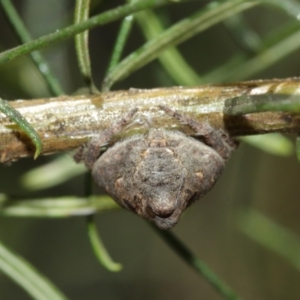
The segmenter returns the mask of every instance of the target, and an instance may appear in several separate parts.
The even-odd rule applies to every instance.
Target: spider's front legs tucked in
[[[171,116],[179,120],[180,123],[189,125],[195,132],[197,136],[202,137],[205,143],[206,144],[214,149],[223,159],[227,160],[232,152],[232,151],[236,149],[238,145],[238,142],[230,137],[226,132],[219,130],[215,129],[207,122],[203,122],[201,123],[194,119],[190,117],[171,109],[171,108],[161,105],[159,107]]]
[[[105,146],[110,141],[113,136],[121,131],[124,127],[126,125],[131,121],[133,117],[136,113],[138,109],[134,108],[126,114],[119,120],[112,124],[112,126],[108,128],[98,135],[90,140],[87,145],[82,145],[77,151],[74,156],[74,160],[78,163],[83,161],[88,169],[92,170],[93,166],[100,156],[101,154],[101,148]]]

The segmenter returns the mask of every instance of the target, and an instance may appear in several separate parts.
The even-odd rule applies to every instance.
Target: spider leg
[[[206,121],[200,122],[187,115],[183,114],[168,107],[160,105],[159,107],[168,114],[173,117],[180,121],[181,124],[187,124],[196,132],[196,136],[201,136],[206,144],[210,146],[217,152],[223,157],[221,158],[228,159],[232,151],[236,149],[238,143],[234,139],[230,137],[226,131],[222,130],[218,130],[214,128]]]
[[[82,145],[77,151],[74,156],[74,161],[79,162],[83,161],[88,169],[92,169],[93,166],[101,154],[101,148],[107,144],[114,135],[121,131],[126,124],[128,124],[137,111],[137,107],[131,110],[120,119],[116,121],[108,128],[103,131],[97,136],[93,138],[89,141],[87,145]]]

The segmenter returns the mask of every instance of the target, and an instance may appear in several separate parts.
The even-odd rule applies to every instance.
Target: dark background
[[[123,270],[118,273],[109,273],[96,261],[89,243],[83,218],[55,219],[0,218],[0,237],[4,243],[29,261],[40,271],[48,277],[71,299],[222,299],[208,283],[187,266],[160,238],[144,220],[123,210],[98,215],[96,219],[101,236],[112,257],[123,264]],[[249,239],[238,230],[236,222],[237,211],[241,208],[255,208],[279,224],[299,235],[300,231],[299,213],[300,209],[299,188],[300,168],[294,156],[288,158],[270,155],[243,143],[229,162],[225,172],[212,191],[200,201],[187,210],[173,232],[245,299],[300,299],[299,271],[281,257]],[[223,63],[240,49],[224,25],[219,24],[179,46],[181,52],[200,75]],[[74,2],[65,0],[24,0],[14,2],[32,36],[37,37],[68,25],[72,22]],[[22,57],[0,67],[0,97],[8,99],[26,99],[50,96],[43,81],[28,57]],[[20,177],[31,169],[53,159],[53,157],[42,157],[35,161],[30,158],[21,160],[10,166],[0,166],[1,193],[23,195],[21,197],[75,195],[83,195],[83,176],[74,178],[63,185],[37,193],[26,191],[20,184]],[[71,94],[84,85],[77,64],[73,40],[46,48],[43,52],[53,71],[57,75],[67,94]],[[90,31],[90,44],[92,64],[96,84],[100,86],[112,49],[119,26],[119,21]],[[147,88],[174,84],[157,62],[153,62],[117,85],[113,89],[127,89],[131,87]],[[244,14],[252,27],[262,36],[288,20],[288,16],[273,8],[259,6]],[[282,78],[300,75],[299,55],[297,51],[253,78]],[[160,13],[169,13],[171,23],[191,14],[208,2],[195,1],[161,9]],[[25,292],[0,272],[0,299],[30,299]],[[18,44],[1,13],[0,16],[0,51],[13,47]],[[126,54],[143,44],[144,38],[139,28],[135,25],[126,50]],[[123,1],[105,1],[93,14],[117,5]],[[72,157],[67,152],[64,156]]]

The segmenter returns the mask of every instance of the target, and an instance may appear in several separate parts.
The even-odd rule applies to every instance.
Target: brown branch
[[[10,102],[33,126],[39,135],[43,143],[43,154],[47,154],[74,149],[105,128],[109,126],[125,112],[136,106],[140,111],[136,114],[135,122],[124,131],[123,136],[138,132],[144,132],[151,127],[162,127],[179,130],[189,134],[193,133],[189,126],[182,125],[159,109],[159,105],[169,106],[182,112],[193,114],[197,120],[208,120],[214,127],[227,129],[231,135],[235,136],[273,132],[283,132],[300,131],[300,114],[296,114],[277,112],[266,112],[233,117],[223,114],[224,100],[244,95],[272,93],[288,93],[299,94],[300,78],[291,78],[293,79],[277,80],[251,81],[233,84],[221,85],[210,85],[195,87],[184,87],[160,88],[147,90],[133,89],[126,91],[121,91],[105,93],[100,96],[69,96],[31,100],[19,100]],[[34,149],[27,136],[12,122],[4,115],[0,113],[0,162],[5,163],[13,161],[23,157],[33,155]]]

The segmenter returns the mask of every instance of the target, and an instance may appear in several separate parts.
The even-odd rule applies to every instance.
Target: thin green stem
[[[113,261],[109,255],[105,247],[98,234],[97,230],[93,216],[89,216],[88,218],[87,216],[87,229],[90,241],[92,245],[92,247],[97,258],[102,265],[110,271],[114,272],[118,272],[122,269],[122,265]]]
[[[20,46],[11,49],[3,52],[0,55],[0,65],[4,63],[8,62],[15,58],[29,53],[36,50],[70,38],[77,34],[82,32],[96,27],[102,25],[109,23],[141,10],[156,7],[170,3],[170,0],[140,0],[140,1],[128,4],[123,5],[100,14],[93,17],[84,22],[72,25],[60,30],[57,30],[56,32],[46,35]],[[183,1],[190,1],[188,0],[180,0]]]
[[[89,88],[91,94],[95,94],[100,93],[95,85],[92,77],[92,73],[90,60],[88,43],[89,35],[89,31],[84,31],[84,32],[75,36],[75,45],[77,56],[79,67],[84,80],[86,84]],[[78,24],[87,20],[89,16],[90,0],[76,0],[75,10],[74,23]]]
[[[98,234],[95,222],[93,215],[88,215],[86,219],[87,225],[87,231],[90,242],[94,253],[98,261],[107,269],[114,272],[122,270],[122,266],[112,260],[103,243],[99,234]],[[88,86],[92,94],[100,93],[96,87],[92,78],[92,73],[88,45],[88,37],[89,31],[84,32],[75,36],[75,41],[77,56],[79,64],[80,69],[85,82]],[[77,24],[88,19],[89,16],[90,0],[77,0],[75,10],[75,24]],[[90,173],[87,173],[85,177],[85,194],[87,197],[91,195],[92,191],[92,182]]]
[[[213,5],[209,5],[203,10],[179,22],[168,29],[155,38],[149,41],[118,64],[106,77],[103,82],[102,89],[106,92],[116,81],[123,79],[135,71],[156,58],[157,58],[160,53],[168,48],[179,44],[190,38],[196,34],[214,25],[228,17],[239,12],[259,4],[259,2],[246,2],[243,0],[229,0]]]
[[[251,59],[250,59],[243,63],[240,63],[237,67],[233,68],[227,72],[226,80],[230,81],[238,79],[241,80],[252,76],[274,64],[278,61],[287,56],[291,53],[299,49],[300,43],[300,31],[294,33],[287,37],[283,40],[269,48],[263,51],[259,54]]]
[[[172,249],[174,251],[191,267],[199,274],[207,280],[225,299],[233,300],[242,299],[237,295],[236,295],[234,291],[224,283],[222,279],[221,279],[203,262],[192,253],[182,242],[169,231],[163,231],[157,228],[156,226],[152,225],[153,228],[163,239]]]
[[[273,155],[283,156],[287,157],[293,155],[294,151],[294,146],[292,141],[287,137],[281,134],[277,133],[269,133],[271,134],[266,134],[247,136],[241,137],[240,140],[261,150]]]
[[[33,298],[37,300],[66,300],[67,298],[46,278],[41,274],[31,265],[21,257],[15,254],[10,250],[8,250],[0,241],[0,270],[8,276],[20,286],[24,288],[29,295]]]
[[[32,38],[26,28],[25,25],[10,0],[0,0],[0,4],[4,13],[12,28],[21,43],[25,43],[30,42]],[[36,51],[31,53],[30,54],[31,58],[34,63],[46,82],[50,91],[53,95],[58,96],[64,94],[63,88],[61,86],[59,82],[51,71],[49,66],[47,62],[41,54],[40,52]]]
[[[86,167],[82,164],[74,164],[74,162],[69,156],[65,155],[61,155],[56,157],[47,163],[38,166],[31,169],[21,176],[21,180],[22,186],[28,190],[39,190],[53,187],[63,183],[78,175],[82,174],[86,172]]]
[[[238,214],[237,219],[238,229],[251,239],[267,248],[267,249],[280,255],[290,263],[294,267],[300,272],[300,241],[299,236],[288,229],[276,223],[258,211],[248,209],[250,210],[243,211]]]
[[[193,69],[188,63],[177,49],[174,47],[168,49],[160,54],[158,58],[165,70],[169,75],[177,84],[182,85],[196,85],[201,83],[201,78]],[[149,10],[142,12],[138,13],[136,17],[139,24],[147,40],[153,39],[166,30],[154,12]]]
[[[243,52],[250,56],[257,54],[261,48],[262,44],[262,41],[258,34],[251,28],[242,14],[237,14],[239,15],[234,15],[224,21],[224,22],[236,44],[243,50]]]
[[[130,15],[123,19],[117,39],[113,50],[112,53],[111,59],[108,68],[108,72],[110,72],[119,62],[125,46],[125,44],[131,31],[132,26],[134,21],[134,15]]]
[[[11,199],[5,195],[0,194],[0,215],[8,217],[53,218],[64,218],[86,216],[91,214],[120,208],[109,196],[95,196],[83,197],[71,196],[55,197],[35,199],[31,199],[15,200]]]
[[[247,78],[254,75],[258,72],[260,72],[267,68],[271,65],[283,58],[293,51],[299,48],[299,37],[298,33],[300,28],[300,23],[294,20],[289,23],[282,26],[278,29],[274,31],[267,36],[265,36],[257,55],[249,59],[249,56],[244,53],[237,53],[228,61],[224,64],[206,74],[203,78],[204,83],[223,82],[227,82],[233,80],[238,80],[241,78]]]

